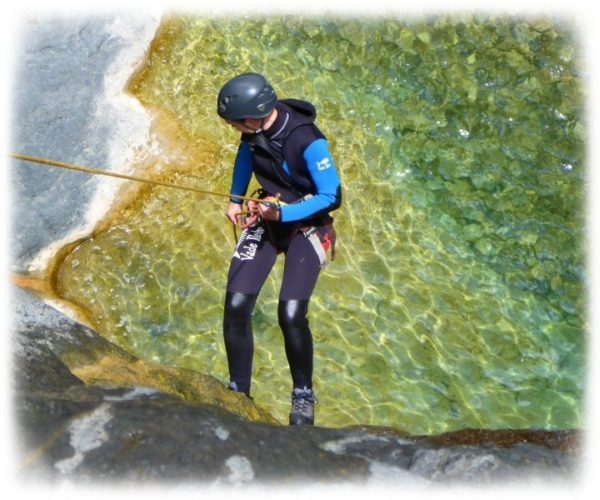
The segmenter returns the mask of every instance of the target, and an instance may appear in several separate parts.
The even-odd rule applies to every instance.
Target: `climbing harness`
[[[328,255],[329,248],[331,251],[331,260],[335,260],[335,247],[336,237],[334,228],[333,228],[332,219],[330,222],[325,222],[320,226],[311,225],[307,226],[301,226],[300,230],[313,247],[319,259],[320,267],[324,268],[329,264]],[[313,197],[313,194],[307,194],[298,201],[305,201]]]
[[[332,245],[332,243],[329,232],[325,232],[324,234],[320,234],[317,227],[313,226],[310,226],[305,228],[301,228],[301,231],[313,247],[319,259],[320,268],[326,267],[328,263],[327,252]],[[332,254],[332,259],[334,258]]]

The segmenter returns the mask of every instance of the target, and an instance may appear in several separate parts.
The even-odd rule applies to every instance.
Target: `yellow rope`
[[[184,190],[191,191],[198,193],[210,195],[265,203],[265,201],[260,199],[238,195],[233,195],[229,193],[216,192],[188,186],[183,186],[171,183],[147,179],[139,177],[127,175],[100,169],[96,169],[43,158],[20,154],[10,154],[9,156],[15,159],[26,161],[49,166],[58,167],[71,170],[83,172],[95,175],[101,175],[157,185]]]

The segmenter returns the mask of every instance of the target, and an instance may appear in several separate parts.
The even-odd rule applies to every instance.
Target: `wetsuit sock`
[[[309,300],[290,300],[286,301],[280,301],[278,307],[278,314],[279,324],[283,333],[286,353],[292,377],[294,387],[299,388],[307,387],[312,389],[313,351],[313,347],[312,336],[307,317],[307,313]]]
[[[238,391],[250,396],[250,391],[253,351],[253,338],[251,318],[257,295],[227,292],[225,301],[223,330],[231,383],[235,382]]]

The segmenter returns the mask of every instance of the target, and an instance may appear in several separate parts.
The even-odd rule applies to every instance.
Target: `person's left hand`
[[[257,205],[262,219],[276,221],[280,220],[280,210],[269,205],[261,203]],[[270,197],[264,199],[267,201],[278,201],[274,198]]]

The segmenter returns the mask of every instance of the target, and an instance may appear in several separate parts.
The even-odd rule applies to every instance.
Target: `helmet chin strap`
[[[263,130],[264,125],[267,118],[268,117],[264,117],[261,119],[260,126],[256,131],[255,129],[254,134],[258,134],[262,132]]]

